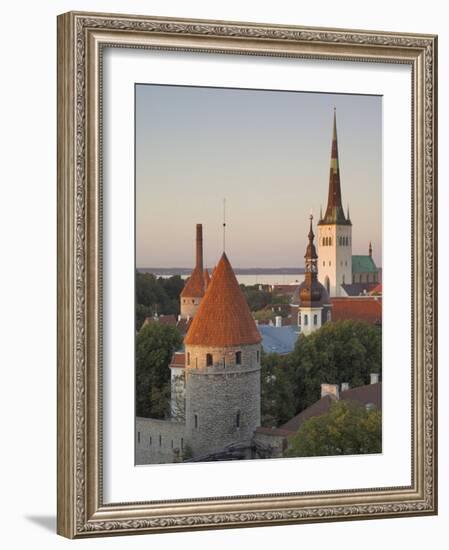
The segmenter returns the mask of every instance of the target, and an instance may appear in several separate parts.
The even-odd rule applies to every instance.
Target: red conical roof
[[[203,297],[206,287],[203,271],[203,243],[202,224],[196,224],[196,265],[185,285],[181,293],[181,297],[186,298],[190,298]]]
[[[204,271],[204,277],[205,289],[207,289],[211,279],[207,267]]]
[[[240,288],[230,263],[224,252],[214,272],[206,293],[191,324],[184,341],[185,345],[196,345],[217,347],[226,346],[234,346],[244,344],[256,344],[260,342],[261,338],[245,298]]]
[[[204,276],[203,272],[201,268],[196,267],[193,271],[191,275],[187,280],[185,285],[181,293],[181,297],[188,298],[203,297],[205,292],[205,285]]]

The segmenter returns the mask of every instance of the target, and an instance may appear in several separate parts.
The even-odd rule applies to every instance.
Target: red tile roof
[[[204,271],[204,276],[205,288],[206,290],[210,282],[211,278],[209,274],[207,267]]]
[[[296,433],[300,426],[307,420],[311,418],[327,414],[333,401],[335,401],[335,398],[330,396],[331,395],[326,395],[305,409],[300,413],[288,421],[279,428],[287,431],[290,433]]]
[[[181,293],[181,298],[186,298],[203,297],[205,292],[205,283],[204,276],[202,268],[196,267],[193,271],[191,275],[187,280],[185,285]]]
[[[189,319],[181,318],[177,323],[177,328],[181,334],[181,335],[185,336],[185,335],[187,332],[192,320],[191,318]]]
[[[357,387],[351,388],[340,393],[340,400],[345,400],[356,401],[365,406],[371,404],[375,406],[376,408],[381,409],[382,405],[382,383],[375,383]]]
[[[176,368],[184,368],[185,366],[185,353],[183,352],[174,352],[172,356],[171,362],[169,366],[171,369],[171,367]]]
[[[349,320],[355,320],[364,321],[370,323],[381,323],[382,319],[382,298],[366,297],[345,297],[343,298],[331,298],[330,300],[332,307],[332,321]]]
[[[287,431],[291,434],[296,433],[303,423],[311,418],[321,416],[329,413],[331,405],[337,398],[326,395],[317,401],[281,426],[279,430]],[[380,410],[382,406],[382,383],[377,383],[357,387],[346,390],[340,393],[339,400],[352,401],[358,402],[361,406],[373,405]]]
[[[176,316],[172,314],[167,314],[169,315],[162,315],[155,317],[146,317],[142,326],[146,326],[146,325],[154,323],[158,323],[169,326],[176,326],[177,324],[177,320]]]
[[[244,296],[240,288],[230,263],[224,252],[214,272],[209,286],[189,329],[184,341],[185,345],[222,346],[228,346],[259,343],[261,338]]]
[[[380,283],[372,289],[369,293],[371,295],[382,295],[382,284]]]

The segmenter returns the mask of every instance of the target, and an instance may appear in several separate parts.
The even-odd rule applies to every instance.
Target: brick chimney
[[[196,266],[199,270],[203,271],[203,243],[202,224],[197,224],[196,227]]]
[[[330,384],[325,383],[321,384],[321,398],[322,398],[328,395],[338,400],[339,398],[339,388],[337,384]]]

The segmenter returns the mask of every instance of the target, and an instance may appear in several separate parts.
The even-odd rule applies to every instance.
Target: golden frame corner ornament
[[[58,17],[58,507],[57,532],[72,539],[90,536],[268,525],[437,514],[437,443],[436,430],[437,396],[436,392],[437,310],[436,158],[437,134],[437,36],[430,35],[344,30],[229,22],[70,12]],[[102,428],[101,397],[102,363],[101,342],[102,280],[101,249],[101,85],[102,50],[105,46],[230,53],[408,64],[412,70],[412,289],[412,454],[412,485],[404,487],[233,497],[141,503],[104,504],[102,494]]]

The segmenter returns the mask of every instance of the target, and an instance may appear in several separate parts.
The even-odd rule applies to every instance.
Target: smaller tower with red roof
[[[201,457],[223,449],[230,444],[248,442],[248,447],[255,430],[260,424],[260,370],[261,338],[227,256],[223,253],[185,338],[185,361],[186,403],[185,416],[187,441],[191,448],[194,457]]]
[[[196,224],[196,262],[195,267],[187,281],[180,295],[180,313],[182,319],[191,319],[196,313],[207,287],[209,276],[207,270],[203,270],[203,243],[202,224]]]

